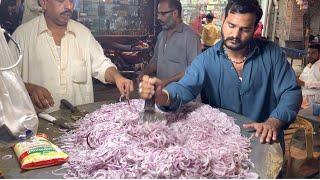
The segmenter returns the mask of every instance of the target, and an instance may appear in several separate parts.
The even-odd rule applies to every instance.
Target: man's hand
[[[132,92],[134,90],[133,83],[132,81],[123,77],[115,67],[109,67],[105,72],[105,79],[108,83],[109,82],[115,83],[120,92],[121,96],[125,96],[128,100],[129,98],[130,92]]]
[[[142,80],[139,84],[139,93],[141,98],[144,99],[151,99],[155,94],[156,98],[155,100],[157,105],[166,106],[168,106],[170,103],[169,94],[164,91],[163,88],[164,87],[162,82],[160,79],[153,77],[155,78],[150,78],[150,77],[146,75],[144,76],[143,76]]]
[[[130,96],[131,91],[132,93],[134,89],[133,84],[134,83],[130,80],[125,78],[120,74],[115,74],[114,78],[116,85],[120,92],[121,96],[125,96],[128,100]]]
[[[32,102],[36,107],[37,108],[41,110],[44,110],[50,107],[50,106],[53,107],[54,103],[53,99],[50,92],[45,88],[40,86],[28,83],[25,83],[26,88],[29,94],[32,101]]]
[[[305,87],[305,82],[299,79],[299,77],[296,77],[296,80],[298,85],[303,87],[304,85]]]
[[[283,124],[280,120],[273,118],[269,118],[268,120],[262,123],[258,123],[244,124],[243,127],[246,128],[252,128],[256,130],[255,136],[258,137],[260,136],[260,142],[262,143],[266,143],[264,142],[270,143],[277,140],[277,137],[281,128]]]

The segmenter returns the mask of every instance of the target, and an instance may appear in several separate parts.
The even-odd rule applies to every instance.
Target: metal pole
[[[275,39],[275,36],[276,26],[278,14],[278,8],[279,10],[278,1],[277,0],[273,0],[274,6],[275,6],[274,17],[272,31],[272,41],[276,40]]]

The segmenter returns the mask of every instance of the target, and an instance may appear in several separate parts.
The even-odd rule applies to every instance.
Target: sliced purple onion
[[[69,154],[69,161],[63,165],[68,170],[64,178],[169,178],[258,178],[257,174],[249,170],[253,165],[249,158],[250,148],[250,140],[240,134],[240,127],[234,123],[234,119],[219,111],[207,105],[192,104],[184,106],[179,113],[165,113],[166,121],[142,123],[139,119],[139,115],[143,110],[144,100],[130,100],[130,107],[126,102],[104,105],[99,109],[76,122],[74,125],[77,129],[67,132],[59,138],[59,143],[62,149]]]

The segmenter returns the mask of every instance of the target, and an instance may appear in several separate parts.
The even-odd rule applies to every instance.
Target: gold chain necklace
[[[227,58],[233,63],[237,64],[241,64],[245,62],[246,61],[246,57],[242,58],[244,59],[240,61],[235,61],[230,59],[227,54]]]
[[[226,54],[227,59],[233,63],[237,64],[241,64],[245,62],[247,60],[246,57],[248,56],[246,56],[240,61],[235,61],[231,59],[230,59],[228,55],[225,47],[223,47],[224,51],[225,56]]]

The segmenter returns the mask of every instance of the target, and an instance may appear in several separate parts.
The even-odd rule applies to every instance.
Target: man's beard
[[[315,59],[309,58],[308,57],[307,62],[313,64],[316,62],[317,62],[318,59]]]
[[[160,22],[162,29],[163,30],[167,30],[172,29],[174,25],[172,24],[174,24],[172,14],[169,18],[168,16],[168,19],[166,23],[162,22]]]
[[[161,21],[161,26],[162,30],[168,30],[169,28],[167,24],[168,23],[162,23]]]
[[[252,37],[250,38],[246,41],[242,41],[241,39],[232,37],[225,37],[222,31],[221,33],[223,44],[224,46],[233,51],[238,51],[243,49],[247,47],[252,39]],[[236,46],[229,46],[227,43],[227,41],[235,41]]]

